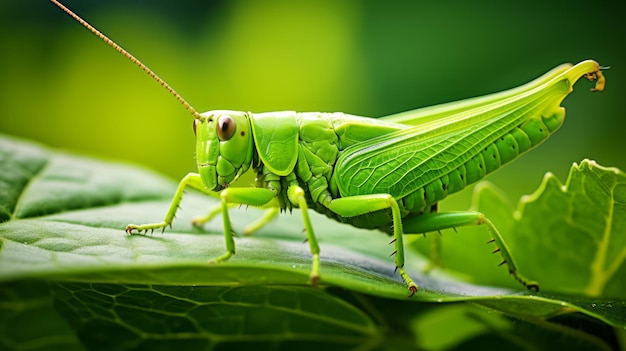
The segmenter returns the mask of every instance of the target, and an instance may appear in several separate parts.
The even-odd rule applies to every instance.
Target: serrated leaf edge
[[[601,240],[598,244],[598,249],[591,266],[591,277],[588,285],[584,292],[589,296],[601,296],[607,283],[615,274],[626,259],[626,247],[622,249],[619,256],[607,267],[605,266],[606,262],[606,254],[612,232],[612,226],[614,213],[615,201],[613,200],[609,207],[603,234]],[[568,192],[570,185],[575,173],[596,168],[604,172],[611,172],[619,176],[626,177],[626,174],[619,169],[614,167],[605,167],[600,165],[594,160],[585,159],[579,164],[574,162],[571,167],[564,185],[552,172],[547,172],[544,176],[542,182],[535,192],[529,195],[522,196],[513,215],[514,220],[518,221],[523,217],[526,206],[538,200],[548,187],[552,186],[564,193]],[[613,189],[608,189],[608,192],[612,194]]]

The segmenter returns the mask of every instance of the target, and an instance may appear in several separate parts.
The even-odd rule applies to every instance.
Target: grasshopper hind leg
[[[441,230],[437,231],[438,235],[433,236],[430,241],[431,245],[430,250],[430,260],[428,264],[424,267],[423,272],[427,274],[431,272],[434,268],[443,268],[444,266],[441,251],[442,244],[441,243]],[[436,203],[430,207],[429,214],[434,213],[438,213],[439,209],[438,203]],[[453,228],[455,231],[456,229],[454,226]],[[426,232],[423,233],[425,237]]]
[[[404,232],[412,234],[421,234],[429,232],[436,232],[445,229],[452,229],[457,227],[473,225],[484,225],[490,233],[492,239],[488,242],[496,244],[496,250],[492,251],[501,255],[502,259],[500,266],[505,265],[513,278],[526,288],[532,291],[539,291],[539,284],[523,276],[519,271],[509,248],[500,233],[490,220],[483,214],[479,212],[466,211],[468,212],[457,212],[435,213],[425,214],[404,220]]]
[[[404,267],[403,225],[401,215],[400,208],[396,200],[389,194],[374,194],[370,195],[362,195],[333,199],[328,206],[330,210],[342,217],[353,217],[375,212],[382,210],[391,210],[392,218],[392,228],[393,242],[395,246],[395,250],[393,253],[396,270],[400,275],[410,292],[409,296],[413,296],[418,290],[418,286],[409,275]]]

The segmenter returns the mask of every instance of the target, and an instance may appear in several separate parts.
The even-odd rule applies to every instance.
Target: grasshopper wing
[[[602,90],[604,81],[597,62],[588,60],[575,65],[561,66],[532,82],[508,92],[470,100],[465,104],[466,110],[459,110],[450,104],[432,111],[437,118],[430,118],[419,110],[402,116],[383,119],[390,122],[415,123],[415,127],[397,131],[352,145],[342,151],[336,163],[333,181],[342,197],[369,194],[390,194],[397,198],[405,197],[434,181],[455,171],[462,176],[457,179],[463,184],[455,184],[455,191],[478,180],[525,151],[539,144],[562,125],[565,113],[560,103],[572,90],[572,85],[582,76],[598,81],[595,90]]]

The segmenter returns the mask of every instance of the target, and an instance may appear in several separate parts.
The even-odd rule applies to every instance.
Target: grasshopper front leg
[[[221,205],[221,211],[224,222],[224,231],[226,242],[226,253],[213,261],[224,261],[231,257],[235,252],[232,227],[228,211],[229,206],[233,204],[240,204],[258,207],[263,207],[274,202],[276,195],[276,191],[265,188],[227,188],[220,193]],[[288,187],[287,193],[290,201],[301,209],[304,226],[311,253],[313,257],[310,278],[313,285],[320,279],[320,250],[309,215],[304,189],[295,184]],[[278,207],[270,207],[260,220],[252,224],[252,227],[248,226],[246,230],[254,230],[272,220],[278,213]],[[201,217],[196,222],[204,221],[206,217]],[[211,211],[207,217],[212,217],[215,211]]]
[[[220,206],[223,219],[226,251],[223,255],[210,261],[217,262],[228,260],[235,252],[235,247],[233,235],[232,225],[227,208],[233,204],[241,204],[255,206],[263,206],[271,202],[275,198],[275,193],[269,189],[259,188],[228,188],[220,192]],[[171,225],[176,213],[182,199],[185,188],[189,186],[202,192],[212,195],[214,193],[205,187],[199,174],[195,173],[189,173],[180,181],[165,217],[163,221],[155,223],[139,225],[131,224],[127,225],[125,231],[130,234],[135,234],[161,228],[162,230]]]
[[[305,191],[299,186],[294,184],[288,187],[287,193],[290,201],[301,209],[302,216],[307,238],[312,256],[313,256],[312,267],[310,274],[310,279],[312,284],[315,285],[320,278],[320,250],[308,212],[308,207],[305,196]]]
[[[220,212],[212,210],[209,215],[196,220],[193,224],[200,224],[211,218],[218,213],[222,213],[226,252],[222,255],[210,261],[212,262],[220,262],[228,260],[235,252],[235,245],[233,235],[233,231],[228,209],[233,205],[246,205],[260,207],[270,204],[275,200],[276,192],[265,188],[226,188],[220,192]],[[126,233],[133,234],[135,230],[140,233],[160,228],[164,229],[171,224],[182,199],[184,191],[187,186],[197,189],[208,194],[213,193],[203,185],[200,175],[193,173],[188,173],[181,181],[173,198],[165,218],[162,222],[141,225],[129,224],[126,228]],[[314,285],[320,278],[320,250],[308,212],[304,189],[296,185],[292,185],[288,189],[289,200],[301,209],[307,237],[313,258],[310,276],[311,281]],[[262,220],[264,224],[276,216],[278,209],[270,208]]]
[[[184,193],[185,188],[188,186],[206,193],[210,193],[203,184],[199,174],[195,173],[188,173],[179,183],[176,191],[170,204],[170,206],[163,221],[161,222],[141,225],[129,224],[126,227],[125,231],[129,234],[135,234],[134,231],[137,231],[138,233],[150,231],[161,228],[163,232],[166,227],[171,226],[173,220],[178,209]]]
[[[263,188],[226,188],[220,192],[221,210],[224,226],[224,231],[226,251],[223,255],[211,261],[212,262],[219,262],[228,260],[235,252],[235,246],[233,236],[234,231],[233,231],[228,209],[230,204],[238,204],[254,206],[263,206],[271,202],[276,195],[274,191]]]

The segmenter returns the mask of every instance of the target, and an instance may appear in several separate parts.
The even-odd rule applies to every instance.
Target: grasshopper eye
[[[223,115],[218,118],[217,123],[217,135],[221,141],[226,141],[230,139],[233,135],[235,131],[236,126],[234,121],[229,115]]]
[[[196,131],[197,127],[198,119],[195,119],[194,117],[193,124],[193,131],[194,135],[197,135]]]

